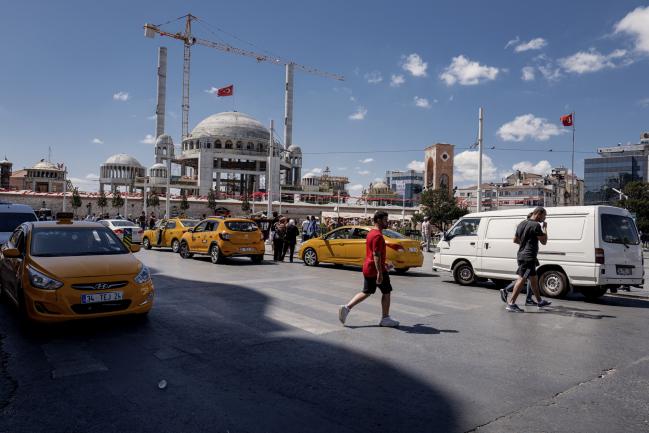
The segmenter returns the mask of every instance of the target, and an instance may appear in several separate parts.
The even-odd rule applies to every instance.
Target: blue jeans
[[[531,285],[528,278],[526,282],[526,301],[533,300],[532,296],[533,292],[532,293]],[[513,280],[505,289],[505,291],[510,293],[513,292],[513,288],[515,284],[516,280]]]

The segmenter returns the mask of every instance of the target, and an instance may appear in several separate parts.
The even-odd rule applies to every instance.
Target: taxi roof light
[[[73,213],[69,212],[60,212],[56,214],[56,219],[58,224],[71,224],[74,217]]]

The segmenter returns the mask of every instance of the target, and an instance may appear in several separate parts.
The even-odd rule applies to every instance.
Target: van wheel
[[[218,264],[223,262],[223,257],[217,244],[213,244],[210,249],[210,258],[212,263],[214,264]]]
[[[190,251],[187,243],[183,242],[180,246],[179,248],[179,252],[180,256],[184,259],[188,259],[192,257],[193,255]]]
[[[463,261],[455,265],[453,272],[455,282],[461,285],[470,285],[474,283],[476,278],[474,271],[470,263]]]
[[[144,249],[149,250],[152,248],[151,245],[150,241],[148,237],[144,237],[142,243]]]
[[[174,253],[178,253],[179,251],[180,246],[180,242],[176,239],[175,238],[172,242],[171,246],[173,254]]]
[[[558,270],[550,270],[542,273],[539,279],[539,286],[543,295],[553,298],[559,298],[565,295],[568,290],[567,278],[563,272]]]

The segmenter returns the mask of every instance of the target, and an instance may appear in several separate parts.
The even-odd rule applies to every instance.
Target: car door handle
[[[488,249],[489,248],[489,244],[487,241],[484,245],[485,249]]]
[[[474,242],[470,242],[471,247],[472,246],[475,246],[477,244]]]

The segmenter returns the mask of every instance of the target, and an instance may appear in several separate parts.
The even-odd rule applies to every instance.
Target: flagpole
[[[571,201],[573,206],[575,205],[575,172],[574,167],[575,145],[575,113],[573,110],[572,115],[572,130],[573,128],[572,135],[572,178],[571,197],[572,197]]]

